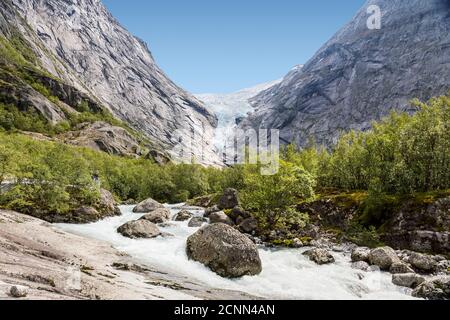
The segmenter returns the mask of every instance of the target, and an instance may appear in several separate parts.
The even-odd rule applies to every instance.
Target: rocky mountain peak
[[[412,111],[410,101],[413,97],[425,100],[437,95],[446,93],[450,87],[450,0],[411,1],[393,0],[369,0],[355,16],[350,23],[345,26],[316,53],[302,68],[292,70],[279,85],[263,92],[251,100],[256,111],[240,125],[244,127],[280,129],[281,138],[285,143],[294,142],[303,147],[312,138],[319,143],[331,146],[342,132],[350,129],[365,130],[371,127],[371,122],[388,114],[391,110]],[[367,9],[374,4],[381,9],[381,29],[371,29],[366,26],[371,14]]]

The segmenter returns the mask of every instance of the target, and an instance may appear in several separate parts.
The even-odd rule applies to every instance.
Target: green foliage
[[[289,162],[281,160],[278,173],[274,175],[260,175],[260,165],[248,165],[244,167],[244,187],[241,194],[241,198],[245,207],[255,213],[256,217],[264,228],[272,228],[279,224],[287,223],[291,219],[300,220],[301,214],[291,208],[300,200],[312,197],[314,193],[313,189],[315,182],[313,176],[301,167]]]
[[[372,131],[364,132],[350,132],[342,137],[327,161],[323,162],[320,169],[323,173],[319,181],[322,186],[354,190],[360,189],[373,191],[379,194],[408,194],[450,188],[450,96],[444,96],[430,100],[427,104],[414,101],[419,111],[412,116],[405,114],[392,113],[389,117],[378,123],[374,123]]]

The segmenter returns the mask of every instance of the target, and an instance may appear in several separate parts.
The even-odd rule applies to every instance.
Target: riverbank
[[[11,286],[26,286],[28,295],[23,299],[79,300],[90,299],[110,300],[114,299],[252,299],[252,296],[244,293],[211,288],[203,284],[184,277],[166,273],[162,270],[140,265],[130,256],[115,249],[108,243],[64,232],[44,221],[12,211],[0,210],[0,299],[14,299],[8,294]]]

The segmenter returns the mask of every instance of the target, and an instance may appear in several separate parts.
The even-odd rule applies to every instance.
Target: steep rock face
[[[197,99],[175,85],[157,66],[145,43],[130,34],[114,19],[99,0],[73,0],[69,1],[51,0],[5,0],[12,2],[20,17],[9,12],[3,13],[0,22],[1,32],[9,32],[8,23],[2,23],[3,20],[13,24],[32,45],[39,58],[42,65],[48,72],[97,100],[116,116],[144,134],[170,153],[174,146],[178,144],[180,137],[189,137],[193,134],[204,139],[193,139],[193,150],[204,150],[204,158],[198,160],[204,163],[215,163],[217,158],[213,151],[212,140],[214,128],[217,124],[217,119]]]
[[[261,128],[280,129],[281,140],[286,143],[294,141],[300,146],[304,146],[310,138],[315,138],[316,142],[328,145],[335,143],[341,132],[350,129],[365,130],[370,128],[371,122],[386,115],[392,110],[412,111],[409,101],[414,98],[425,100],[436,95],[445,94],[450,87],[450,2],[446,0],[413,1],[393,0],[370,0],[357,14],[354,19],[325,44],[304,67],[292,70],[281,83],[263,92],[250,101],[257,110],[240,125],[244,128]],[[367,8],[372,5],[378,5],[382,11],[381,30],[370,30],[367,26],[368,15]]]

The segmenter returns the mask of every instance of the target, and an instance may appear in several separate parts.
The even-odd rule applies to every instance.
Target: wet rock
[[[12,297],[17,298],[22,298],[27,296],[28,294],[28,288],[24,286],[15,285],[11,287],[9,292]]]
[[[157,226],[153,223],[149,221],[140,219],[142,220],[132,221],[128,222],[118,228],[116,231],[126,237],[134,239],[137,238],[154,238],[162,234],[161,233]]]
[[[424,282],[417,287],[413,292],[413,297],[423,298],[429,300],[450,300],[450,276],[440,276]]]
[[[224,191],[223,196],[219,199],[218,203],[218,207],[222,210],[227,209],[232,209],[237,206],[239,206],[239,202],[238,191],[234,189],[230,188],[229,188]]]
[[[207,218],[213,213],[221,211],[217,205],[215,205],[206,209],[205,210],[204,217],[208,217]]]
[[[175,220],[176,221],[185,221],[190,219],[193,215],[192,213],[186,210],[182,210],[176,215]]]
[[[402,262],[396,262],[392,264],[389,270],[390,273],[393,274],[403,274],[414,273],[414,270],[411,268],[406,264]]]
[[[202,263],[218,274],[224,277],[236,278],[246,275],[254,275],[259,274],[262,270],[261,262],[256,245],[244,235],[235,229],[228,225],[220,223],[216,223],[204,227],[188,238],[187,243],[187,254],[189,258]]]
[[[239,224],[239,230],[245,233],[250,233],[255,232],[258,227],[258,221],[254,218],[250,218],[246,219]]]
[[[134,207],[133,212],[136,213],[149,213],[155,210],[160,208],[164,208],[164,206],[155,200],[154,200],[150,198],[143,201],[136,206]]]
[[[389,270],[391,266],[395,263],[400,262],[400,260],[393,249],[389,247],[380,247],[382,248],[377,248],[370,251],[369,258],[369,260],[370,264],[375,265],[379,267],[383,270]]]
[[[321,265],[325,264],[334,263],[335,261],[334,257],[330,254],[327,250],[319,248],[314,248],[303,253],[303,255],[307,256],[310,260],[315,262],[317,264]]]
[[[292,243],[292,247],[295,248],[300,248],[304,246],[303,242],[300,239],[296,238],[294,239],[293,239]]]
[[[101,188],[100,191],[100,197],[99,202],[96,206],[96,209],[104,216],[116,216],[121,214],[120,210],[112,194],[112,193],[105,189]]]
[[[170,210],[166,208],[160,208],[155,210],[148,214],[144,215],[141,219],[142,220],[146,220],[151,222],[155,224],[159,224],[167,222],[170,218]]]
[[[234,222],[223,212],[222,211],[213,213],[209,216],[210,222],[211,224],[218,223],[223,223],[232,226],[234,225]]]
[[[351,266],[354,269],[365,271],[368,271],[369,267],[370,267],[368,263],[364,261],[356,261],[358,262],[353,262]]]
[[[421,276],[414,273],[405,273],[403,274],[394,274],[392,278],[392,281],[395,285],[405,287],[411,288],[413,289],[424,282],[425,282],[425,278]]]
[[[169,238],[176,237],[172,234],[167,232],[162,232],[160,235],[161,237],[165,238]]]
[[[409,263],[415,268],[423,272],[433,272],[437,269],[438,263],[430,256],[418,253],[412,253],[409,258]]]
[[[361,261],[369,262],[370,249],[366,247],[357,247],[352,251],[351,258],[352,262],[356,262]]]
[[[188,226],[189,227],[193,227],[193,228],[197,227],[201,227],[202,225],[208,221],[207,218],[201,217],[194,217],[189,221]]]

